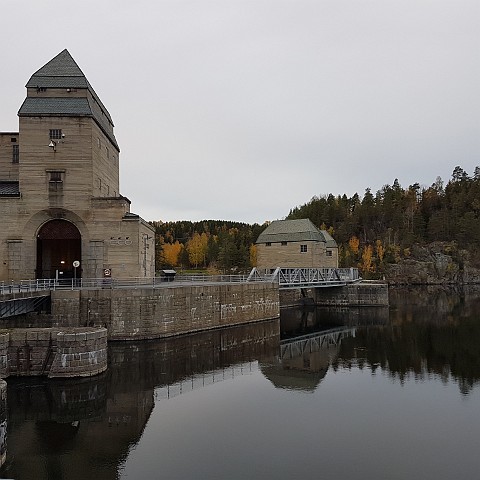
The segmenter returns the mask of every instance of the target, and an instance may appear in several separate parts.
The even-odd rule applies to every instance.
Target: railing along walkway
[[[322,286],[336,286],[354,282],[359,280],[358,269],[350,268],[282,268],[278,267],[273,273],[263,273],[255,268],[247,275],[190,275],[178,274],[174,278],[164,277],[141,277],[117,279],[111,278],[45,279],[24,280],[17,283],[11,282],[0,282],[0,295],[19,294],[23,296],[28,293],[56,290],[96,289],[149,288],[159,288],[171,285],[184,285],[257,282],[278,283],[281,288],[296,288]]]
[[[100,278],[54,279],[23,280],[17,283],[11,282],[0,282],[0,295],[15,294],[24,294],[30,292],[41,292],[55,290],[100,289],[109,288],[113,289],[126,288],[157,288],[166,287],[170,285],[186,284],[190,285],[201,284],[232,283],[244,283],[248,281],[248,275],[187,275],[179,274],[174,279],[162,277],[141,277],[117,279],[113,278]],[[252,281],[259,281],[264,282],[270,280],[253,279]]]

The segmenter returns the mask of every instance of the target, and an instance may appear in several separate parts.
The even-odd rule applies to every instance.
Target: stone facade
[[[237,283],[184,286],[172,286],[157,288],[81,290],[73,291],[58,290],[52,293],[52,308],[53,324],[57,324],[101,326],[108,328],[108,340],[134,340],[167,337],[276,318],[280,315],[279,289],[277,285],[269,283]]]
[[[317,229],[310,220],[306,219],[298,220],[284,220],[272,222],[259,236],[256,242],[257,256],[257,270],[273,270],[278,267],[287,268],[338,268],[338,246],[328,232]]]
[[[52,378],[92,376],[107,370],[107,332],[105,328],[80,327],[63,329],[53,328],[35,328],[4,330],[0,332],[0,376],[4,378],[10,376],[37,376],[44,375]]]
[[[19,111],[19,132],[0,134],[0,214],[2,218],[2,228],[0,232],[0,280],[15,280],[41,278],[102,277],[105,273],[115,277],[154,277],[155,244],[153,228],[137,215],[130,212],[130,201],[119,193],[119,148],[113,132],[113,122],[108,112],[69,53],[65,50],[32,75],[27,85],[27,96]],[[72,266],[76,260],[80,263],[78,267]]]

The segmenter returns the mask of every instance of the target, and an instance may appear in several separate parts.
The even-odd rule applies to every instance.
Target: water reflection
[[[114,343],[109,345],[109,369],[101,375],[83,380],[8,379],[8,427],[7,460],[2,470],[3,478],[28,479],[67,479],[82,478],[117,479],[119,467],[139,440],[152,412],[155,401],[182,393],[178,386],[202,388],[215,381],[219,381],[231,372],[239,374],[248,362],[271,356],[277,351],[279,339],[279,320],[160,341]]]
[[[324,377],[331,366],[335,372],[338,368],[367,367],[374,373],[378,368],[403,383],[408,377],[423,381],[431,375],[438,376],[445,383],[452,379],[458,383],[461,394],[467,394],[480,382],[480,356],[477,348],[480,343],[480,292],[478,286],[468,286],[462,289],[449,287],[413,287],[392,289],[390,293],[391,309],[377,308],[338,309],[332,308],[300,308],[283,310],[281,316],[281,339],[280,354],[267,365],[262,365],[262,371],[277,387],[313,391]],[[284,357],[286,347],[291,351],[289,358]],[[336,332],[342,337],[337,338],[330,332]]]
[[[314,392],[327,373],[331,365],[337,363],[342,344],[345,338],[349,338],[354,341],[356,333],[359,327],[370,325],[384,325],[389,323],[389,308],[316,308],[312,306],[282,309],[280,318],[281,340],[278,352],[266,362],[261,363],[261,371],[271,382],[277,388],[307,392]]]
[[[480,381],[480,357],[478,347],[480,343],[480,293],[478,287],[471,286],[463,289],[439,288],[394,289],[390,297],[392,304],[390,319],[391,324],[383,327],[358,329],[354,340],[350,338],[342,343],[338,359],[333,364],[333,368],[348,367],[354,364],[361,368],[368,367],[374,372],[379,368],[387,373],[394,379],[404,382],[406,378],[414,378],[421,381],[434,374],[446,383],[451,379],[458,383],[461,394],[468,394]]]
[[[166,405],[173,424],[186,411],[172,406],[202,399],[223,409],[222,397],[217,392],[234,391],[235,415],[230,413],[229,421],[238,416],[237,428],[255,418],[263,418],[268,410],[261,410],[264,401],[267,409],[282,397],[282,413],[297,412],[299,400],[306,409],[305,418],[316,418],[320,391],[330,413],[339,398],[327,380],[338,373],[352,371],[366,371],[371,378],[383,375],[397,384],[407,384],[410,379],[425,382],[457,383],[462,395],[469,395],[480,382],[480,317],[480,297],[478,289],[457,290],[439,289],[391,290],[391,308],[335,309],[317,309],[311,308],[282,310],[280,320],[158,341],[131,343],[114,343],[109,346],[109,370],[100,376],[82,380],[8,379],[7,407],[8,417],[6,462],[1,472],[3,478],[32,479],[119,478],[145,434],[146,427],[154,421],[160,407]],[[189,430],[189,436],[202,438],[206,430],[218,426],[212,418],[207,428],[199,421],[196,432]],[[259,423],[259,431],[271,444],[276,442]],[[399,391],[383,390],[392,403]],[[232,452],[245,447],[245,437],[240,445],[232,444]],[[159,461],[155,455],[149,461],[155,466]],[[223,390],[208,387],[220,383]],[[254,418],[253,404],[260,406]],[[357,419],[349,417],[348,428]],[[137,472],[133,478],[148,478]],[[194,448],[201,450],[203,446],[195,442]],[[226,381],[244,379],[231,385]],[[167,428],[164,415],[162,428]],[[203,405],[195,404],[195,412]],[[276,425],[269,424],[273,433]],[[254,438],[256,431],[248,432]],[[239,472],[238,478],[247,477]]]

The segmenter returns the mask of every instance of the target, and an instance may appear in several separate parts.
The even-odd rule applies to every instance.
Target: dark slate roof
[[[26,86],[28,88],[70,88],[74,89],[83,88],[88,88],[88,83],[85,77],[57,77],[37,76],[33,75],[30,79]]]
[[[82,77],[86,80],[85,76],[66,48],[64,50],[33,74],[29,82],[27,83],[27,87],[35,85],[33,81],[36,77]]]
[[[9,197],[17,197],[20,195],[19,186],[19,182],[17,181],[0,181],[0,196]]]
[[[282,242],[291,242],[310,241],[325,242],[327,247],[337,247],[336,242],[334,240],[326,231],[320,230],[308,219],[298,219],[296,220],[281,220],[273,221],[259,236],[256,242],[257,244],[271,242],[271,243]]]
[[[76,97],[68,98],[32,97],[27,97],[20,108],[19,112],[19,116],[33,116],[50,115],[73,116],[92,116],[93,114],[87,98],[80,98]]]
[[[85,107],[80,105],[79,98],[49,98],[49,100],[58,102],[49,105],[45,102],[32,102],[32,100],[48,100],[43,97],[28,97],[18,112],[18,116],[51,115],[62,115],[69,116],[84,115],[93,117],[97,123],[119,151],[113,131],[113,121],[108,111],[105,107],[69,52],[65,49],[32,75],[27,83],[26,88],[58,88],[87,89],[93,98],[93,101],[88,101],[88,114]],[[53,110],[47,110],[50,105]],[[88,100],[84,97],[83,101]]]

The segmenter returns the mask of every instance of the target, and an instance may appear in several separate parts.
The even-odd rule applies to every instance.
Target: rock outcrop
[[[455,243],[437,242],[425,246],[414,245],[409,256],[401,259],[397,264],[389,264],[385,269],[385,280],[392,284],[467,284],[480,283],[480,270],[479,265],[472,261],[470,252],[466,250],[458,249]]]

